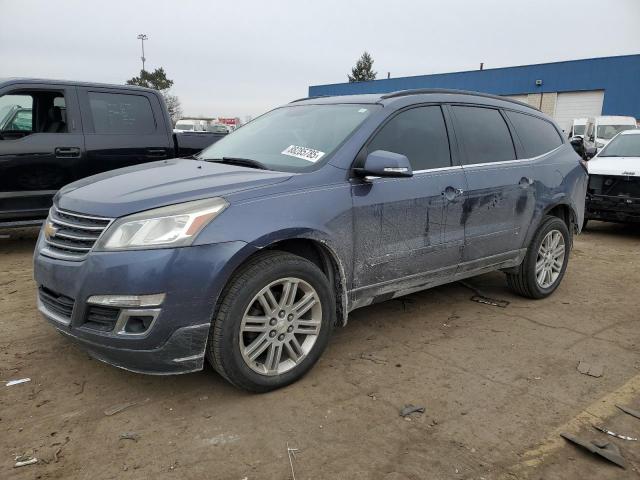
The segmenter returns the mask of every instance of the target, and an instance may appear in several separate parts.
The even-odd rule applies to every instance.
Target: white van
[[[598,117],[592,117],[587,119],[585,130],[584,141],[585,148],[595,148],[597,151],[606,145],[614,136],[623,131],[637,128],[635,117],[619,116],[600,116]]]
[[[582,138],[584,137],[585,128],[588,118],[584,117],[582,118],[578,118],[574,119],[571,127],[569,133],[568,138],[571,138],[575,136]]]
[[[174,132],[202,132],[206,131],[205,124],[206,122],[200,120],[186,119],[182,119],[177,122],[174,128]]]

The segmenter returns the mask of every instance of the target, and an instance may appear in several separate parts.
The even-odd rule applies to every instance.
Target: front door
[[[84,140],[78,107],[75,87],[31,84],[13,84],[0,91],[0,222],[32,221],[46,217],[53,196],[61,186],[78,179],[84,158]]]
[[[464,238],[464,231],[460,221],[462,215],[463,193],[466,187],[464,174],[461,167],[453,165],[445,120],[440,105],[426,105],[402,111],[390,119],[366,146],[358,157],[360,161],[370,152],[384,150],[407,155],[415,174],[409,178],[379,178],[368,181],[353,180],[352,190],[354,211],[354,302],[357,306],[384,299],[422,285],[426,288],[430,283],[454,275],[459,262]]]

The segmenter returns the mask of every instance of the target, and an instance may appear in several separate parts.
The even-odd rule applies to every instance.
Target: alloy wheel
[[[322,323],[322,306],[317,292],[310,284],[299,278],[287,277],[272,282],[255,295],[249,304],[242,319],[240,327],[239,344],[241,355],[247,366],[259,374],[270,376],[283,374],[300,364],[307,356],[316,342]]]
[[[538,252],[535,269],[536,281],[541,288],[549,288],[556,282],[560,275],[565,259],[565,243],[564,238],[561,232],[557,230],[551,230],[546,234],[541,243]]]

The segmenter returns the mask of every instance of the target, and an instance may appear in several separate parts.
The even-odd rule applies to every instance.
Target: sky
[[[105,0],[0,0],[0,77],[17,76],[123,83],[141,70],[139,32],[149,35],[145,44],[146,70],[163,67],[175,84],[171,92],[179,97],[185,115],[254,117],[281,104],[307,95],[309,85],[343,82],[363,51],[371,53],[378,78],[418,75],[477,69],[481,61],[489,68],[565,60],[640,53],[640,0],[581,0],[577,2],[550,0],[365,0],[225,0]]]

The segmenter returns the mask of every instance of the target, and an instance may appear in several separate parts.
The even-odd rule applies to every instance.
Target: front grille
[[[103,332],[109,332],[113,331],[117,320],[120,313],[120,309],[114,308],[90,305],[88,308],[85,320],[84,327]]]
[[[47,310],[67,320],[71,320],[74,304],[74,299],[60,294],[41,286],[39,289],[39,299]]]
[[[50,211],[44,229],[44,235],[45,246],[40,252],[44,255],[54,258],[79,261],[85,258],[100,236],[109,225],[113,219],[79,214],[61,210],[53,206]]]

